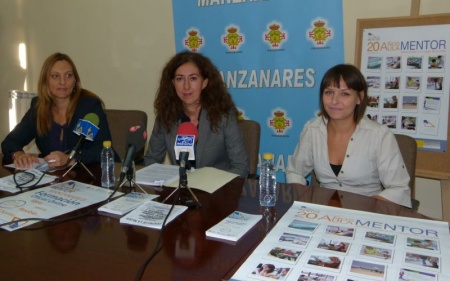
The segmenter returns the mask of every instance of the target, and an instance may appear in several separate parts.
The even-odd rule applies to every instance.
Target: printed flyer
[[[0,199],[0,224],[10,222],[14,222],[3,227],[5,229],[9,231],[13,231],[30,225],[39,222],[39,220],[17,221],[28,218],[32,219],[36,218],[49,219],[79,209],[95,204],[107,199],[113,191],[108,189],[75,181],[64,182],[26,192],[13,196]],[[116,192],[114,197],[122,195],[122,192]]]
[[[450,257],[444,250],[450,248],[449,224],[445,222],[392,216],[299,202],[295,202],[288,211],[238,270],[231,280],[299,280],[347,281],[354,280],[364,281],[375,280],[424,280],[428,281],[450,280],[450,268],[446,265],[450,264]]]

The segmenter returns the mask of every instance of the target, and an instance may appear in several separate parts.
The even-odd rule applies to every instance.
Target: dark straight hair
[[[358,95],[360,95],[361,100],[359,105],[356,105],[354,113],[354,120],[357,124],[364,116],[368,101],[368,87],[365,78],[358,68],[353,65],[349,64],[339,64],[329,69],[324,75],[321,82],[320,87],[320,109],[319,116],[323,116],[324,118],[329,119],[329,115],[327,113],[324,108],[323,101],[323,95],[324,91],[327,87],[334,86],[339,88],[341,79],[344,81],[348,88],[356,91]],[[363,94],[361,98],[361,91]]]

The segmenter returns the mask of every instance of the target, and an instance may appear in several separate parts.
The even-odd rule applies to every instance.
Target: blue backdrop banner
[[[293,153],[304,123],[315,116],[319,107],[319,85],[324,72],[332,66],[343,62],[343,21],[341,0],[318,0],[312,1],[290,0],[195,0],[173,0],[173,10],[176,51],[191,50],[208,56],[219,69],[228,88],[240,112],[238,118],[258,121],[261,125],[261,134],[260,155],[265,152],[274,152],[277,166],[277,178],[280,183],[285,181],[285,169],[289,158]]]

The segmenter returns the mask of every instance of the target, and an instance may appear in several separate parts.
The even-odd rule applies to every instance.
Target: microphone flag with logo
[[[98,126],[99,122],[99,118],[97,114],[93,113],[87,113],[83,119],[79,119],[73,131],[76,134],[80,136],[75,146],[70,153],[67,163],[71,161],[79,151],[86,138],[87,140],[93,141],[99,130]]]
[[[180,160],[180,152],[188,152],[189,154],[188,160],[195,160],[195,150],[194,152],[195,143],[198,138],[198,130],[196,126],[190,122],[181,123],[177,131],[177,133],[174,147],[176,160]]]

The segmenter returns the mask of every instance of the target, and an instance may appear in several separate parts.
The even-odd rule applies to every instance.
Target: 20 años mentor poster
[[[450,25],[432,25],[422,26],[370,29],[363,30],[361,69],[367,80],[369,87],[369,105],[367,111],[368,116],[373,120],[386,125],[395,133],[409,135],[416,139],[419,149],[433,151],[444,151],[447,146],[448,112],[449,103],[450,67],[448,63],[450,38]]]

